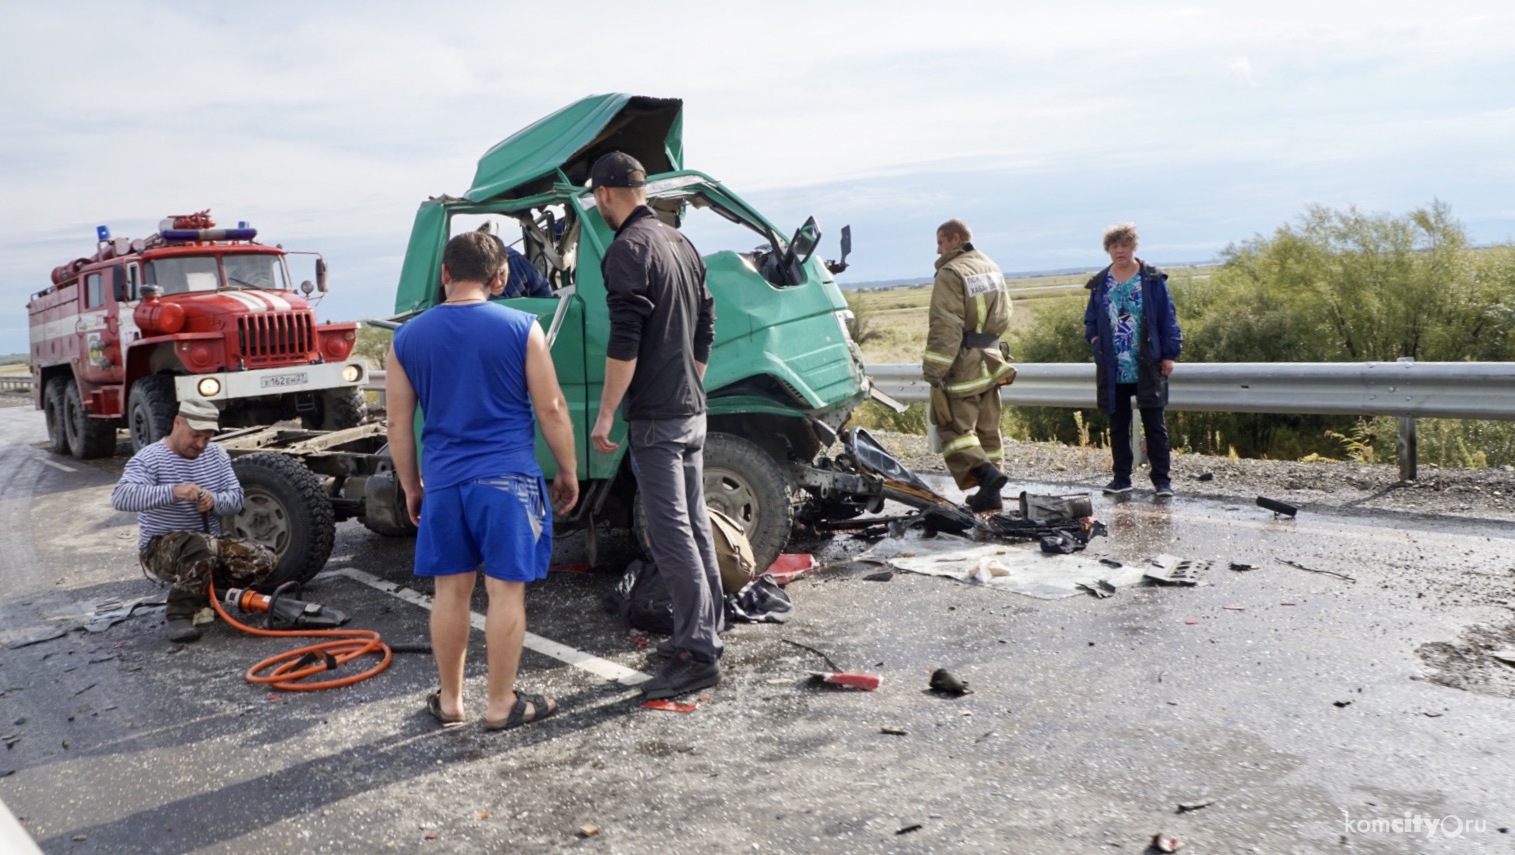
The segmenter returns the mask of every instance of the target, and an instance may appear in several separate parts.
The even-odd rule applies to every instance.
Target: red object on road
[[[642,703],[641,707],[649,709],[685,713],[694,711],[697,707],[696,703],[681,704],[673,701],[665,700],[649,700]]]
[[[588,563],[556,563],[549,566],[549,572],[564,572],[582,574],[590,573],[591,567]]]
[[[786,553],[780,555],[767,570],[767,574],[772,576],[778,585],[784,586],[799,576],[813,569],[815,565],[813,556],[809,554],[803,554]]]
[[[812,678],[815,682],[869,691],[877,690],[881,684],[881,676],[876,674],[856,672],[812,672]]]

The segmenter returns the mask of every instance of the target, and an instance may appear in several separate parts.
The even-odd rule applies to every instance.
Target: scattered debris
[[[17,732],[0,735],[0,742],[4,742],[6,748],[10,749],[22,739],[22,733],[18,730]]]
[[[766,571],[780,587],[786,585],[815,567],[814,557],[810,554],[785,553],[780,555]]]
[[[891,581],[894,576],[894,571],[888,569],[868,574],[862,577],[866,581],[886,582]]]
[[[1422,714],[1427,717],[1434,718],[1442,717],[1445,714],[1442,712],[1435,712],[1423,711]]]
[[[1346,574],[1328,570],[1324,570],[1308,567],[1288,559],[1278,559],[1280,563],[1310,572],[1335,576],[1355,583],[1357,580],[1353,577]]]
[[[591,838],[596,836],[600,833],[600,829],[597,825],[591,824],[586,824],[579,827],[577,831],[580,838]]]
[[[1340,708],[1344,708],[1354,703],[1350,700],[1340,700],[1332,702],[1334,707]]]
[[[1226,610],[1235,611],[1244,611],[1246,607],[1239,605],[1223,605],[1222,608]]]
[[[1113,595],[1118,589],[1108,581],[1101,579],[1092,584],[1079,583],[1077,587],[1100,599],[1107,598]]]
[[[1256,504],[1260,507],[1274,512],[1275,516],[1286,516],[1293,519],[1297,514],[1298,508],[1283,502],[1260,496],[1256,498]]]
[[[1203,799],[1177,803],[1177,813],[1181,814],[1202,809],[1215,803],[1215,799]]]
[[[1503,648],[1489,651],[1488,655],[1492,658],[1507,665],[1515,666],[1515,648]]]
[[[1056,531],[1040,538],[1040,547],[1042,552],[1052,554],[1069,554],[1084,549],[1087,544],[1087,540],[1081,540],[1066,531]]]
[[[785,643],[795,646],[813,653],[821,657],[833,672],[841,672],[844,670],[839,666],[824,652],[818,649],[808,645],[788,639],[780,639]]]
[[[1229,569],[1233,571],[1243,572],[1257,569],[1257,565],[1239,562],[1229,562]]]
[[[1200,621],[1196,618],[1185,618],[1185,623],[1189,625],[1197,625]]]
[[[1000,562],[988,556],[980,557],[976,565],[969,571],[966,577],[968,581],[980,583],[986,582],[995,577],[1009,576],[1011,571]]]
[[[1124,566],[1121,562],[1110,558],[1099,558],[1099,563],[1108,567],[1115,568],[1119,568]]]
[[[833,685],[848,688],[854,688],[866,691],[873,691],[879,688],[881,681],[881,676],[876,674],[857,672],[810,672],[811,683]]]
[[[1165,835],[1160,832],[1155,834],[1152,840],[1152,847],[1158,851],[1164,853],[1174,853],[1180,848],[1182,844],[1177,838]]]
[[[691,712],[697,709],[698,703],[691,703],[683,704],[668,700],[647,700],[640,705],[644,708],[656,710],[686,713]]]
[[[940,693],[956,696],[973,693],[967,682],[962,680],[943,668],[938,668],[932,673],[929,683],[930,689]]]
[[[905,826],[896,831],[896,835],[901,835],[910,833],[921,829],[924,825],[917,823]]]
[[[907,735],[907,730],[904,726],[886,725],[881,727],[880,732],[884,734],[895,735]]]
[[[1144,577],[1162,584],[1189,586],[1197,585],[1204,574],[1213,567],[1214,561],[1181,558],[1177,556],[1164,554],[1151,559],[1152,569],[1145,570]]]
[[[1204,482],[1214,481],[1214,474],[1210,472],[1204,472],[1199,475],[1196,480]]]

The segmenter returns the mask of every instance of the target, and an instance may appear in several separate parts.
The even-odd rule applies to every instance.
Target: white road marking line
[[[37,460],[45,465],[49,466],[62,471],[72,473],[77,471],[77,469],[65,465],[46,457],[38,457]]]
[[[523,646],[533,651],[581,669],[610,682],[616,682],[626,686],[635,686],[650,680],[651,676],[535,634],[526,632]],[[351,567],[340,567],[325,571],[350,579],[428,610],[432,607],[433,598]],[[482,632],[485,626],[485,616],[471,611],[471,626]]]

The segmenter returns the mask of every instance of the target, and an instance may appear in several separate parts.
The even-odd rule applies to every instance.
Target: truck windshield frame
[[[165,295],[195,292],[212,292],[226,288],[237,289],[290,291],[288,275],[283,259],[276,255],[259,253],[255,254],[231,254],[181,255],[147,260],[142,264],[144,283],[159,286]]]

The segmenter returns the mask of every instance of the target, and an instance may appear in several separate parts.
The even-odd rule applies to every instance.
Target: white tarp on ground
[[[977,542],[946,534],[931,538],[890,538],[882,541],[857,558],[884,562],[900,570],[946,577],[1003,588],[1025,595],[1045,599],[1057,599],[1084,593],[1076,586],[1083,584],[1093,586],[1103,579],[1118,588],[1140,583],[1145,570],[1140,564],[1112,567],[1079,553],[1065,555],[1042,553],[1038,543],[1013,544]]]

